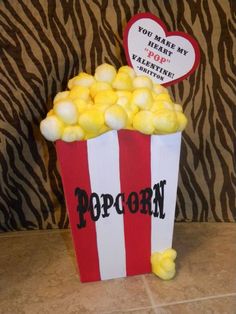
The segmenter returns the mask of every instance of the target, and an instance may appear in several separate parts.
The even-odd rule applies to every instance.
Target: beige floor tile
[[[177,308],[179,313],[202,313],[201,308],[206,305],[207,313],[216,313],[211,311],[211,306],[218,307],[221,301],[227,303],[224,308],[228,311],[232,309],[229,301],[234,297],[217,298],[222,295],[236,293],[236,248],[234,244],[236,239],[236,224],[183,224],[176,224],[174,235],[174,247],[178,250],[177,267],[177,276],[171,281],[162,281],[152,274],[92,283],[81,284],[77,272],[70,231],[34,231],[5,234],[0,234],[0,314],[11,314],[48,314],[55,313],[59,314],[96,313],[128,313],[141,314],[166,313],[171,313]],[[215,298],[207,300],[197,300],[208,297]]]
[[[178,254],[176,263],[177,269],[177,275],[173,280],[165,282],[160,280],[151,274],[144,276],[148,286],[154,303],[159,305],[163,303],[165,304],[185,300],[190,300],[204,297],[222,295],[230,293],[236,293],[236,247],[235,243],[236,237],[236,224],[216,224],[176,224],[175,226],[173,247],[177,250]]]
[[[116,309],[121,311],[130,308],[138,308],[149,307],[150,303],[141,276],[91,283],[80,283],[79,277],[76,270],[71,240],[69,232],[55,233],[38,233],[38,236],[32,235],[30,231],[27,236],[13,237],[0,237],[0,245],[1,249],[0,262],[0,313],[25,313],[29,314],[40,313],[100,313]]]
[[[132,309],[125,311],[114,311],[106,314],[157,314],[156,313],[157,309],[153,308],[144,308],[142,309]],[[107,313],[103,313],[105,314]]]
[[[232,296],[205,300],[202,300],[194,302],[178,304],[171,305],[164,307],[160,308],[156,308],[156,313],[159,314],[235,314],[236,312],[236,295]]]

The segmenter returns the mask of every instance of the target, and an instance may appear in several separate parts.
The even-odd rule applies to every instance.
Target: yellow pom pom
[[[116,91],[116,94],[118,98],[116,102],[116,104],[123,106],[125,106],[129,104],[130,104],[132,95],[133,94],[129,91],[123,91],[120,90]]]
[[[125,65],[127,66],[123,66],[119,68],[118,73],[125,73],[129,75],[132,80],[136,77],[136,74],[133,68],[129,66]]]
[[[102,91],[98,92],[94,98],[94,102],[96,106],[96,104],[100,104],[113,105],[117,101],[118,97],[114,90],[107,90],[106,91]]]
[[[153,84],[151,79],[149,77],[145,76],[141,76],[143,75],[139,76],[138,76],[134,78],[133,83],[133,87],[134,89],[141,88],[146,88],[151,89],[153,88]]]
[[[78,76],[76,76],[70,80],[69,80],[68,84],[68,88],[71,89],[75,86],[79,86],[90,87],[95,81],[94,77],[91,75],[84,72],[80,72]]]
[[[154,112],[165,109],[172,110],[174,110],[174,106],[173,103],[165,101],[159,100],[158,101],[154,101],[150,110],[153,112]]]
[[[119,130],[125,128],[128,120],[128,118],[127,114],[123,108],[117,105],[113,105],[106,110],[105,115],[105,122],[108,127],[114,130]]]
[[[71,142],[83,139],[85,134],[84,133],[83,129],[79,126],[75,125],[71,126],[66,126],[63,131],[61,139],[66,142]]]
[[[151,108],[153,100],[152,95],[149,89],[145,88],[142,88],[135,90],[133,93],[131,102],[132,104],[137,106],[141,109],[147,110]]]
[[[120,106],[126,111],[130,111],[136,113],[139,111],[139,107],[133,103],[132,104],[131,99],[128,99],[124,97],[125,98],[121,97],[123,98],[119,98],[117,102],[115,103]]]
[[[53,101],[53,105],[54,104],[59,101],[65,99],[69,97],[69,91],[65,91],[61,92],[57,93],[57,94],[54,99]]]
[[[168,249],[163,252],[156,252],[151,255],[151,258],[152,272],[157,276],[164,280],[168,280],[172,279],[175,275],[176,271],[174,260],[175,260],[177,254],[175,250],[171,249]]]
[[[111,105],[107,104],[98,103],[94,105],[93,104],[92,108],[100,111],[104,113]]]
[[[116,70],[112,65],[105,63],[96,68],[95,73],[95,78],[98,82],[99,81],[110,83],[113,81],[116,75]]]
[[[118,72],[112,84],[112,87],[117,90],[128,90],[126,91],[132,90],[133,86],[131,77],[126,73],[122,72],[119,73]]]
[[[179,112],[183,112],[183,109],[181,105],[179,104],[174,104],[174,110]]]
[[[47,117],[54,115],[54,112],[52,108],[51,110],[49,110],[48,114],[47,112]]]
[[[166,249],[163,253],[163,257],[167,257],[173,260],[175,260],[177,256],[177,252],[173,249],[171,248]]]
[[[90,88],[90,94],[92,98],[94,98],[98,92],[109,90],[113,90],[112,89],[111,85],[105,82],[96,82],[92,84]]]
[[[149,135],[154,133],[153,116],[153,114],[149,111],[141,110],[143,111],[140,111],[134,116],[133,121],[133,127],[134,129],[139,131],[142,133]]]
[[[187,119],[185,115],[183,114],[185,113],[179,112],[177,110],[176,114],[177,118],[177,126],[178,124],[177,131],[180,132],[181,132],[186,128],[188,120]]]
[[[160,278],[164,280],[168,280],[172,279],[175,275],[176,271],[175,268],[172,269],[168,271],[161,267],[161,265],[157,265],[156,270],[152,272]]]
[[[67,84],[68,89],[70,89],[74,86],[74,82],[76,78],[77,77],[74,77],[70,79]]]
[[[153,84],[153,91],[156,95],[163,94],[169,94],[167,88],[166,88],[159,84]]]
[[[154,95],[154,100],[157,101],[166,101],[172,103],[172,101],[169,94],[163,93],[157,95],[156,94],[152,94]]]
[[[77,122],[77,109],[73,102],[70,100],[65,100],[67,99],[59,101],[54,105],[54,111],[55,113],[64,123],[69,124],[73,124]]]
[[[85,137],[84,139],[86,140],[91,139],[97,137],[102,134],[108,132],[110,129],[105,125],[103,125],[99,131],[95,132],[86,132]]]
[[[55,141],[61,138],[62,132],[63,132],[64,124],[54,115],[50,115],[40,122],[40,130],[42,134],[47,140],[51,141]]]
[[[177,119],[175,111],[167,110],[160,110],[154,113],[153,122],[155,129],[155,133],[158,134],[167,134],[176,132],[178,126]]]
[[[85,100],[78,98],[76,99],[74,99],[73,102],[75,105],[77,109],[77,112],[79,115],[86,110],[90,109],[92,106],[93,105],[89,102],[88,104]]]
[[[125,110],[127,114],[128,118],[127,125],[126,124],[126,129],[128,129],[133,130],[133,128],[134,130],[133,123],[134,118],[137,113],[138,112],[139,112],[138,108],[137,107],[137,111],[127,109]]]
[[[175,267],[174,261],[169,257],[164,257],[164,253],[163,256],[163,257],[160,263],[161,267],[167,272],[168,272],[172,271]]]
[[[90,97],[90,92],[88,87],[82,86],[74,86],[69,93],[69,98],[73,100],[78,98],[82,99],[86,101],[88,101]]]
[[[102,112],[98,110],[94,109],[90,109],[88,110],[83,112],[79,117],[79,124],[86,132],[97,133],[98,133],[101,128],[104,124],[104,116]]]
[[[128,119],[127,123],[126,128],[131,129],[133,129],[132,124],[133,118],[135,114],[139,111],[139,108],[135,105],[131,103],[132,95],[132,93],[127,91],[117,91],[118,99],[116,103],[118,105],[122,107],[125,111],[127,115]]]
[[[94,76],[83,72],[69,80],[68,85],[70,91],[59,92],[53,100],[54,108],[47,113],[47,118],[54,117],[51,123],[53,122],[55,132],[48,138],[57,138],[57,130],[61,131],[61,126],[65,129],[60,136],[66,141],[71,141],[81,139],[87,139],[95,137],[111,129],[119,130],[123,128],[140,131],[145,134],[165,134],[182,131],[186,127],[187,119],[183,113],[182,107],[178,104],[173,103],[167,89],[159,84],[153,83],[149,77],[144,75],[137,76],[133,68],[127,65],[119,68],[118,71],[110,64],[104,63],[96,68]],[[61,125],[57,129],[55,125]],[[85,133],[82,136],[81,129]],[[55,122],[57,118],[60,123]]]

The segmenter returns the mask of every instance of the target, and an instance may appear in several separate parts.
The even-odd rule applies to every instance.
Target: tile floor
[[[207,224],[201,223],[175,223],[173,247],[178,251],[177,266],[177,275],[173,280],[165,282],[150,274],[100,282],[88,283],[80,283],[79,276],[76,271],[75,259],[69,230],[39,231],[31,231],[0,234],[0,313],[8,314],[40,314],[55,313],[59,314],[96,313],[132,313],[136,314],[149,313],[181,313],[225,313],[236,314],[236,225],[232,223],[211,223]]]

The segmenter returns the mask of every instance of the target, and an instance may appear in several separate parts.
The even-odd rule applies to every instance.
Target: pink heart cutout
[[[139,13],[132,17],[126,27],[124,33],[124,45],[126,57],[128,64],[133,67],[136,73],[140,75],[146,75],[152,78],[155,82],[165,86],[172,85],[183,80],[192,74],[196,69],[200,61],[200,52],[198,44],[191,36],[183,32],[168,32],[164,23],[157,17],[150,13]]]

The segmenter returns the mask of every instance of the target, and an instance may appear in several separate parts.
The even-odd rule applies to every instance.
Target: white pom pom
[[[61,137],[63,130],[64,125],[63,124],[56,116],[52,115],[45,118],[45,119],[41,121],[40,126],[40,130],[42,134],[47,140],[51,141],[55,141],[61,138]]]
[[[116,70],[112,65],[105,63],[96,68],[95,73],[95,78],[97,81],[101,81],[109,83],[111,83],[114,79],[116,75]]]
[[[68,84],[68,88],[71,89],[75,86],[79,86],[90,87],[95,81],[94,77],[91,75],[84,72],[80,72],[78,76],[76,76],[70,80],[69,80]]]
[[[123,108],[117,105],[113,105],[106,110],[105,115],[105,121],[106,125],[112,129],[117,130],[124,129],[128,121],[128,117],[127,114]]]
[[[138,76],[134,78],[133,83],[133,87],[134,89],[141,88],[146,88],[151,89],[153,88],[153,84],[151,79],[149,77],[145,76]]]
[[[68,100],[61,100],[63,101],[58,101],[54,106],[54,111],[59,118],[64,122],[67,124],[73,124],[77,122],[77,110],[75,105],[72,101]]]
[[[131,103],[134,105],[138,106],[140,109],[147,110],[151,108],[153,100],[152,95],[150,90],[146,88],[139,88],[141,89],[137,89],[133,92],[132,99]]]
[[[129,66],[125,65],[125,66],[120,67],[118,71],[118,73],[125,73],[129,75],[132,80],[136,77],[136,74],[133,68]]]

